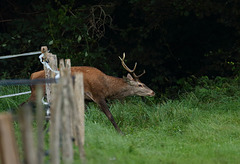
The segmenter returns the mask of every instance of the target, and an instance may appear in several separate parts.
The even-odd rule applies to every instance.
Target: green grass
[[[212,164],[219,163],[239,163],[240,159],[240,90],[237,80],[233,81],[227,80],[222,82],[214,81],[203,85],[199,84],[190,92],[179,96],[179,99],[173,100],[147,99],[144,103],[139,97],[129,98],[122,102],[116,101],[110,103],[109,105],[117,123],[125,134],[124,136],[119,135],[115,130],[104,114],[100,112],[94,103],[89,104],[85,115],[86,121],[86,130],[85,147],[87,162],[89,164],[115,163],[117,164],[166,163],[175,163],[179,164],[184,163],[208,163]],[[0,100],[0,110],[5,111],[9,108],[15,107],[16,104],[20,104],[22,100],[27,100],[27,95],[20,98],[8,99],[4,101]],[[5,93],[8,92],[12,93],[13,90],[21,89],[21,87],[3,87]],[[74,163],[80,163],[77,157]],[[24,92],[28,88],[23,88]]]
[[[1,98],[0,101],[0,111],[7,111],[17,109],[19,105],[27,100],[30,95],[31,94],[26,94],[28,95],[14,96],[15,97]],[[0,96],[8,95],[23,92],[30,91],[30,88],[27,86],[0,86]]]
[[[87,113],[86,134],[86,147],[89,163],[173,163],[238,163],[240,156],[240,111],[235,109],[239,108],[240,103],[236,102],[236,105],[231,105],[233,110],[223,110],[217,108],[206,110],[206,104],[195,106],[188,102],[190,98],[178,101],[171,101],[161,104],[149,106],[141,102],[136,102],[132,100],[123,104],[118,103],[112,106],[112,110],[118,121],[121,120],[120,127],[127,135],[123,136],[118,135],[107,121],[101,113],[94,118]],[[87,120],[90,116],[91,120]],[[95,122],[92,120],[100,120]]]

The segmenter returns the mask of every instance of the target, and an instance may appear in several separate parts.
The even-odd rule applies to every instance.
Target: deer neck
[[[131,86],[122,78],[120,78],[109,76],[108,81],[109,79],[108,83],[109,87],[108,85],[108,94],[107,98],[112,99],[119,99],[123,98],[127,96],[133,95],[133,91],[131,90]]]

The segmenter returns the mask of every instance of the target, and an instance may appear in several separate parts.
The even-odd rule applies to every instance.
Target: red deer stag
[[[119,57],[121,61],[122,65],[128,72],[127,77],[122,78],[112,77],[114,76],[109,76],[105,74],[96,68],[92,67],[85,66],[81,66],[71,67],[71,71],[72,75],[81,72],[83,73],[84,81],[84,92],[86,100],[91,100],[98,104],[101,109],[111,122],[115,128],[118,132],[122,133],[120,129],[116,123],[112,115],[106,102],[106,99],[119,99],[123,98],[127,96],[135,95],[144,96],[153,96],[155,95],[154,91],[153,91],[144,84],[140,82],[139,77],[143,75],[145,71],[140,75],[137,76],[134,72],[136,68],[137,62],[132,70],[128,68],[124,61],[125,57],[125,53],[123,53],[123,58]],[[42,71],[36,72],[31,75],[31,79],[45,78],[45,73],[43,69]],[[31,90],[32,92],[30,97],[28,101],[32,103],[35,99],[35,86],[31,86]]]

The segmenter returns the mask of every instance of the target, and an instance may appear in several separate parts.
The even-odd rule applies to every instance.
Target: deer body
[[[106,99],[121,99],[127,96],[135,95],[144,96],[154,96],[155,94],[152,90],[142,83],[137,79],[134,79],[129,73],[126,78],[121,78],[110,76],[107,75],[102,72],[96,68],[92,67],[84,66],[80,66],[76,67],[71,67],[71,74],[73,75],[79,73],[83,73],[84,87],[84,95],[86,100],[91,100],[98,104],[101,109],[111,122],[117,131],[121,133],[120,129],[114,120],[114,119],[110,111],[106,102]],[[31,75],[31,79],[45,78],[45,73],[43,69],[42,71],[36,72]],[[36,93],[35,86],[31,86],[31,90],[32,92],[30,97],[28,101],[35,101],[36,97]]]

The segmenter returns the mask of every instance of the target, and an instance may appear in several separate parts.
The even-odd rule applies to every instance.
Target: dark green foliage
[[[142,81],[146,83],[155,90],[159,97],[163,93],[169,93],[172,98],[176,92],[186,79],[193,77],[206,76],[210,78],[218,76],[231,76],[239,74],[239,57],[240,47],[239,43],[240,25],[239,21],[240,15],[240,6],[237,0],[230,1],[202,0],[198,1],[190,0],[178,1],[180,0],[155,0],[149,1],[145,0],[117,1],[80,1],[72,0],[67,2],[62,0],[48,1],[43,1],[30,0],[22,2],[18,1],[11,2],[4,0],[0,2],[1,9],[0,14],[0,55],[16,54],[25,52],[38,51],[42,45],[47,45],[52,52],[58,55],[58,58],[70,58],[73,65],[88,65],[96,67],[111,75],[122,76],[126,74],[126,71],[122,69],[118,57],[125,51],[127,55],[127,65],[133,66],[136,60],[138,63],[137,73],[140,73],[145,68],[147,73],[143,77]],[[1,60],[0,65],[1,79],[6,78],[28,78],[32,72],[42,69],[42,65],[39,63],[38,58],[36,56],[13,59]]]

